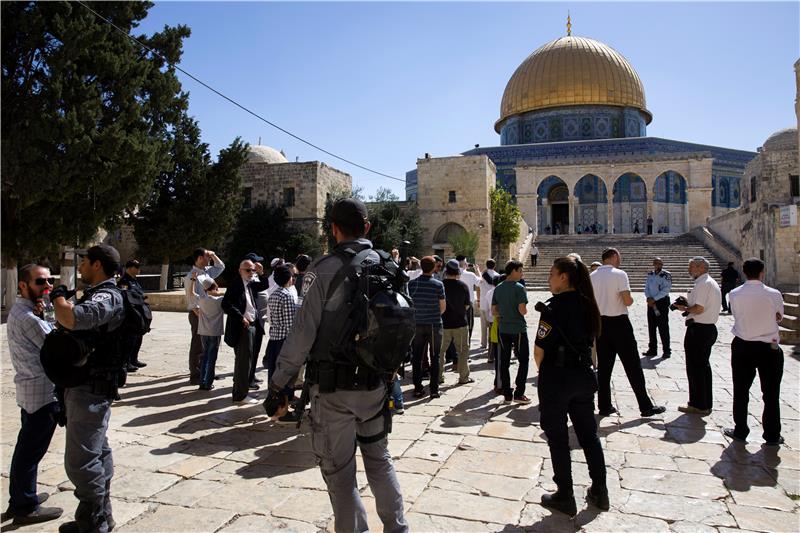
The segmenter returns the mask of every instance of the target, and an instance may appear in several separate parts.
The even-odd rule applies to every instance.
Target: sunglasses
[[[251,272],[255,272],[255,269],[247,268],[242,268],[239,270],[250,273]]]
[[[35,285],[42,286],[46,284],[54,285],[55,281],[55,277],[42,278],[36,278],[34,281]]]

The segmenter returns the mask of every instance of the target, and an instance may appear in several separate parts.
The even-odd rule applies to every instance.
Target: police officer
[[[335,517],[335,532],[359,532],[368,530],[367,515],[358,492],[355,457],[356,443],[360,447],[369,484],[375,497],[377,510],[386,532],[405,532],[409,530],[404,516],[402,495],[387,446],[386,422],[387,386],[382,376],[370,372],[363,367],[328,362],[330,339],[340,327],[338,318],[342,316],[345,294],[343,282],[329,295],[329,289],[338,272],[346,265],[341,254],[334,253],[317,260],[304,276],[302,291],[304,302],[296,317],[294,326],[286,340],[277,361],[277,369],[270,381],[270,392],[264,406],[270,416],[281,416],[286,412],[288,399],[283,393],[283,388],[293,381],[303,363],[307,361],[306,378],[310,386],[310,417],[312,447],[326,483]],[[337,243],[336,251],[351,250],[358,253],[373,246],[365,237],[370,228],[366,206],[358,199],[348,198],[337,201],[331,209],[332,232]],[[371,254],[377,262],[378,253]]]
[[[75,487],[75,495],[79,501],[74,521],[64,523],[59,528],[59,533],[88,532],[106,533],[114,528],[110,498],[110,485],[113,474],[113,461],[107,437],[111,403],[117,392],[119,375],[122,371],[122,355],[115,331],[124,321],[124,310],[122,296],[114,281],[114,275],[119,267],[120,258],[116,248],[103,244],[89,248],[83,257],[79,269],[83,282],[88,285],[78,303],[74,305],[67,300],[73,294],[62,285],[56,288],[51,294],[57,321],[66,329],[84,333],[83,339],[95,349],[84,364],[88,366],[88,380],[83,384],[65,389],[65,403],[67,414],[65,454],[65,471]]]
[[[647,306],[647,319],[649,338],[648,350],[642,354],[651,358],[657,355],[657,343],[656,330],[658,330],[662,343],[663,354],[662,358],[667,360],[671,355],[669,325],[669,295],[672,284],[672,278],[671,273],[663,268],[663,260],[656,256],[653,260],[653,270],[647,274],[645,285],[645,294]]]
[[[539,370],[538,383],[539,408],[541,415],[541,426],[547,438],[554,470],[555,493],[542,495],[541,505],[574,516],[577,512],[573,490],[567,416],[571,419],[576,435],[585,455],[592,483],[586,494],[586,500],[602,510],[609,510],[609,504],[604,456],[597,433],[597,425],[594,415],[594,395],[597,390],[597,381],[591,365],[591,347],[599,333],[601,319],[588,270],[581,260],[573,257],[562,257],[555,260],[549,275],[549,287],[554,296],[548,301],[548,305],[537,304],[537,309],[542,311],[535,342],[534,357]]]
[[[126,372],[135,372],[140,368],[147,366],[146,363],[139,361],[138,356],[141,347],[143,335],[127,335],[122,340],[123,350],[126,356]],[[125,265],[125,271],[117,283],[118,287],[123,290],[137,291],[144,297],[144,291],[137,278],[140,271],[140,262],[135,259],[129,259]]]

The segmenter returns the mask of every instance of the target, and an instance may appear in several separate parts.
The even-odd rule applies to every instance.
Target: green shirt
[[[492,305],[498,305],[500,318],[498,326],[500,333],[509,334],[514,334],[525,333],[527,329],[525,318],[519,311],[518,304],[527,304],[528,300],[525,288],[517,282],[504,281],[494,290],[492,298]]]

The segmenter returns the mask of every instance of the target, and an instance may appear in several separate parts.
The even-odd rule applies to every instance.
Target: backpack
[[[118,289],[122,297],[125,313],[125,317],[123,322],[116,331],[123,335],[136,336],[143,336],[151,330],[152,314],[149,304],[147,304],[145,295],[140,290],[122,289]]]
[[[345,297],[344,308],[339,311],[342,325],[335,352],[340,363],[366,367],[380,374],[392,374],[402,366],[415,333],[415,313],[410,297],[402,291],[409,278],[385,251],[367,248],[358,253],[350,249],[334,252],[345,258],[345,264],[335,276],[328,291],[329,299],[342,283],[347,283],[348,293]],[[377,262],[370,256],[374,252],[380,257]]]

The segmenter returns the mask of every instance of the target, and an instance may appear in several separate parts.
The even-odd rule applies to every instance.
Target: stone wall
[[[491,216],[489,192],[493,189],[496,179],[494,165],[486,155],[478,156],[461,156],[419,159],[417,163],[418,179],[418,194],[417,201],[422,225],[424,229],[424,240],[435,249],[442,250],[445,255],[452,255],[452,249],[447,242],[434,242],[434,237],[441,228],[449,223],[456,223],[468,231],[478,233],[479,239],[476,261],[482,262],[491,255]],[[455,201],[451,203],[451,192],[455,195]]]

